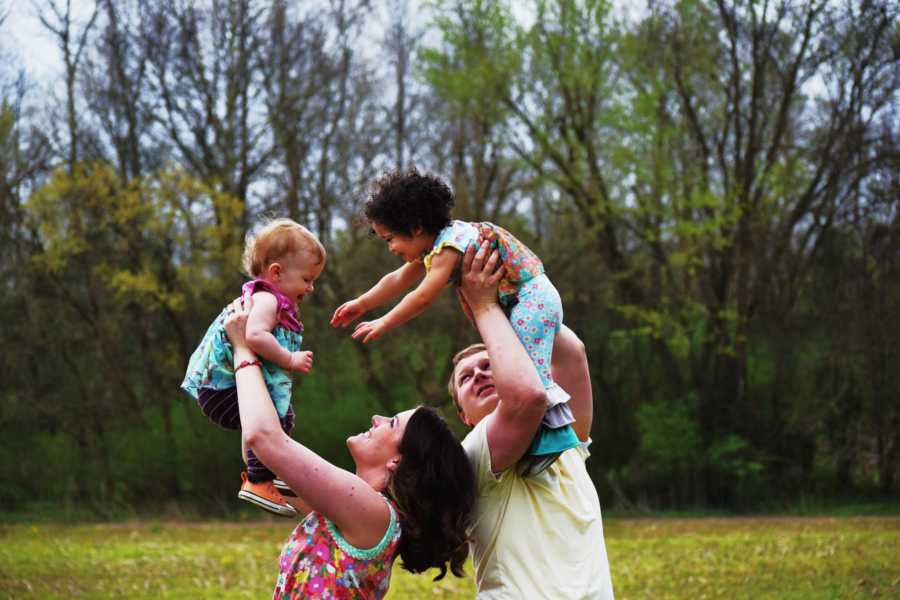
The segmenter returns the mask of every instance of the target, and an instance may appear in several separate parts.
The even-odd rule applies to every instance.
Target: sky
[[[53,79],[62,73],[62,60],[60,51],[53,37],[40,22],[38,15],[41,9],[49,0],[0,0],[0,15],[6,14],[6,19],[0,27],[0,49],[5,54],[12,53],[16,65],[24,66],[29,80],[45,82]],[[77,24],[82,25],[89,19],[91,10],[95,4],[95,0],[70,0]],[[419,3],[414,0],[410,1],[411,11],[416,11]],[[61,6],[65,6],[65,0],[54,0]]]
[[[39,21],[38,14],[39,3],[28,0],[0,0],[0,14],[4,14],[1,8],[5,7],[6,19],[0,28],[0,43],[4,52],[13,54],[15,63],[24,67],[29,79],[33,81],[45,81],[51,79],[62,71],[60,52],[52,36]],[[76,18],[86,20],[93,3],[77,0],[73,0],[72,4]]]
[[[0,15],[6,14],[6,19],[0,27],[0,56],[13,54],[13,64],[24,67],[29,81],[34,82],[49,82],[57,78],[62,72],[62,58],[53,36],[41,25],[38,15],[41,8],[46,6],[47,2],[54,1],[61,6],[65,5],[66,0],[0,0]],[[76,22],[83,25],[89,19],[91,10],[95,4],[95,0],[70,0],[76,18]],[[524,22],[532,21],[533,17],[525,4],[513,0],[511,5],[515,14]],[[632,13],[635,8],[634,0],[617,0],[612,3],[618,8],[621,14]],[[409,0],[409,11],[419,17],[423,14],[422,1]],[[379,26],[375,18],[375,27]]]

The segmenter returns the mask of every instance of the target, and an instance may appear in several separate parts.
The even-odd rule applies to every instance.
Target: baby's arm
[[[462,257],[460,252],[451,248],[446,248],[441,252],[433,257],[431,268],[417,288],[408,294],[390,311],[382,317],[373,321],[362,322],[357,326],[352,335],[353,339],[362,339],[363,343],[376,339],[384,333],[401,325],[423,312],[438,296],[449,280],[455,266]]]
[[[254,294],[246,328],[247,343],[254,353],[274,363],[287,370],[309,372],[312,361],[312,352],[292,352],[280,345],[275,337],[271,332],[277,324],[278,301],[272,293],[260,291]]]
[[[368,311],[381,305],[398,295],[408,288],[425,273],[424,265],[419,261],[404,264],[404,265],[381,278],[377,284],[356,299],[346,302],[337,308],[331,320],[332,327],[345,327]]]

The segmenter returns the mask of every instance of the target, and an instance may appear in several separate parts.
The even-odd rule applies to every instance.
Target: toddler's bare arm
[[[377,284],[356,299],[346,302],[337,308],[331,320],[332,327],[345,327],[370,310],[379,306],[402,293],[425,273],[424,264],[418,261],[405,264],[399,268],[381,278]]]
[[[417,288],[406,295],[394,308],[381,318],[375,320],[359,323],[352,336],[355,340],[361,338],[364,343],[376,339],[385,333],[403,324],[424,311],[437,297],[448,282],[454,268],[462,255],[457,251],[449,248],[433,257],[431,268]]]
[[[268,292],[258,292],[253,295],[253,301],[247,322],[246,331],[247,343],[255,354],[273,362],[285,369],[294,370],[301,358],[280,345],[272,332],[277,323],[277,316],[278,302],[274,295]]]

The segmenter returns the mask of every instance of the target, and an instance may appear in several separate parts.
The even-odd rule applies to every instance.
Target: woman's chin
[[[352,436],[351,436],[346,439],[346,444],[352,456],[355,448],[363,439],[364,434],[357,434]]]

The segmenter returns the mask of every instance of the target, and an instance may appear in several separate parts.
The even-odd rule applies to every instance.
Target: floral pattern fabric
[[[363,599],[377,600],[384,597],[388,590],[392,566],[400,540],[401,528],[392,503],[386,499],[392,517],[386,532],[380,543],[373,548],[365,550],[356,548],[348,543],[330,520],[315,511],[310,513],[294,530],[284,548],[280,558],[280,571],[272,600],[295,600],[310,598],[328,600]]]
[[[544,268],[540,259],[526,246],[505,229],[490,222],[469,222],[454,220],[438,233],[431,251],[422,258],[426,271],[430,270],[433,257],[449,246],[463,254],[471,244],[478,245],[484,240],[490,241],[490,248],[499,249],[501,261],[506,270],[505,276],[499,283],[498,298],[502,306],[509,311],[516,304],[523,284],[544,273]],[[460,269],[458,264],[449,283],[458,286]],[[460,294],[460,303],[465,314],[471,319],[471,311]]]
[[[227,306],[219,314],[207,330],[199,345],[191,356],[184,380],[180,387],[197,400],[201,388],[223,390],[235,387],[232,347],[225,332],[224,323],[227,314]],[[296,304],[267,282],[262,280],[253,280],[242,286],[242,298],[248,298],[258,291],[266,291],[272,293],[278,301],[278,323],[271,332],[281,346],[292,352],[300,349],[303,337],[303,326],[298,317]],[[275,363],[260,357],[263,375],[270,395],[280,418],[285,416],[291,403],[292,383],[291,374]]]

